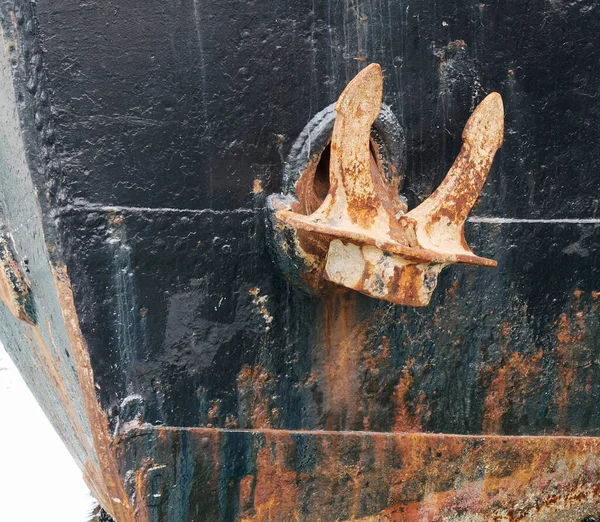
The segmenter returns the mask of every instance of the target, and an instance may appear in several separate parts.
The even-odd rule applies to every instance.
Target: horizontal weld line
[[[177,208],[167,207],[143,207],[112,205],[103,205],[91,203],[81,204],[76,204],[65,206],[62,210],[70,210],[84,212],[127,212],[132,213],[189,214],[198,215],[211,214],[215,215],[240,214],[252,215],[259,209],[253,208],[243,208],[219,210],[210,208],[202,209]],[[557,218],[553,219],[535,218],[513,218],[497,217],[471,216],[467,220],[472,223],[503,224],[517,224],[521,223],[538,224],[600,224],[600,218]]]
[[[542,218],[538,219],[532,218],[513,218],[491,217],[483,217],[473,216],[468,218],[468,222],[477,223],[504,224],[530,223],[535,224],[539,223],[544,224],[600,224],[600,218],[566,218],[546,219]]]
[[[239,429],[217,428],[189,427],[163,426],[144,426],[137,429],[143,431],[146,429],[152,430],[206,432],[240,433],[255,434],[267,433],[272,434],[311,435],[326,435],[377,436],[396,437],[400,436],[411,437],[440,439],[441,438],[449,438],[479,440],[483,439],[496,440],[569,440],[596,441],[600,442],[600,437],[596,436],[540,435],[509,435],[487,434],[464,434],[417,432],[385,432],[363,431],[354,431],[342,430],[338,431],[328,430],[297,430],[275,429],[271,428],[263,429]],[[132,431],[136,431],[135,427]]]
[[[83,212],[125,212],[137,214],[148,213],[169,214],[167,213],[178,214],[189,214],[198,215],[211,214],[215,215],[240,214],[245,214],[250,215],[255,213],[255,209],[243,208],[221,210],[211,209],[193,209],[181,208],[159,207],[146,207],[99,205],[100,204],[74,204],[64,207],[65,210],[71,210]]]

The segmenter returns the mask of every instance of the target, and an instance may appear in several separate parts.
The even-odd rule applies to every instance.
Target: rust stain
[[[323,383],[323,388],[325,407],[325,429],[359,429],[362,424],[362,409],[360,402],[358,371],[361,351],[366,339],[366,320],[357,320],[357,298],[355,294],[345,292],[326,295],[323,304],[323,319],[324,323],[322,344],[317,364],[318,382]]]
[[[512,424],[511,433],[517,423],[531,424],[535,419],[524,419],[528,415],[544,415],[551,423],[553,435],[570,435],[585,433],[587,418],[591,413],[594,377],[597,371],[596,354],[593,332],[597,322],[599,305],[592,292],[587,292],[577,289],[572,292],[569,308],[557,317],[551,331],[553,338],[543,341],[542,346],[537,346],[531,341],[523,347],[523,339],[512,339],[513,335],[522,331],[521,325],[514,325],[509,321],[503,321],[499,327],[501,360],[481,370],[482,388],[488,391],[484,403],[482,429],[484,434],[500,434]],[[548,404],[547,412],[536,411],[535,405]],[[527,323],[526,306],[522,320]],[[549,399],[541,394],[551,394]],[[579,424],[583,418],[584,425]]]
[[[390,339],[384,336],[378,346],[373,349],[368,342],[362,347],[361,354],[361,366],[362,380],[360,388],[360,392],[362,397],[363,407],[362,429],[367,431],[372,430],[377,430],[376,420],[371,417],[376,417],[381,408],[381,393],[382,387],[386,386],[387,382],[392,380],[392,375],[395,373],[392,366],[390,346]]]
[[[254,505],[253,495],[255,483],[255,479],[254,475],[247,475],[240,480],[240,491],[239,495],[240,507],[243,513],[246,511],[250,511],[251,514],[255,514]],[[248,518],[242,514],[241,520],[248,520]]]
[[[4,237],[0,237],[0,298],[7,307],[16,318],[31,325],[36,323],[30,286],[23,274],[13,254],[8,238]]]
[[[141,466],[134,474],[135,490],[135,521],[144,520],[151,521],[156,520],[153,513],[154,508],[159,506],[161,499],[160,497],[161,493],[156,493],[152,488],[157,486],[152,484],[148,474],[153,470],[165,467],[163,466],[157,466],[153,460],[146,457]],[[154,498],[149,502],[150,497]],[[160,495],[157,497],[153,496]]]
[[[135,500],[135,514],[137,520],[150,521],[151,519],[146,500],[147,496],[147,488],[148,486],[146,478],[146,472],[152,465],[151,461],[148,460],[143,463],[141,468],[135,472],[136,495]]]
[[[555,380],[553,402],[556,409],[557,421],[559,428],[559,433],[567,433],[569,406],[573,396],[577,391],[577,385],[582,379],[585,383],[583,389],[585,393],[591,394],[591,387],[584,377],[590,377],[590,369],[594,363],[592,351],[588,345],[585,338],[587,329],[586,320],[587,315],[583,308],[582,298],[584,293],[578,289],[573,292],[570,312],[561,314],[556,324],[556,331],[557,345],[554,352],[557,368],[557,375]]]
[[[413,433],[408,434],[316,432],[277,430],[243,431],[169,428],[157,427],[144,434],[136,433],[120,442],[122,455],[141,455],[139,450],[163,431],[166,435],[159,450],[168,469],[177,472],[177,442],[180,432],[185,431],[191,458],[196,458],[196,465],[210,471],[201,487],[211,496],[203,495],[203,503],[208,498],[218,498],[218,473],[232,463],[222,460],[221,444],[236,440],[244,445],[239,448],[253,455],[249,474],[237,479],[240,510],[234,519],[246,521],[291,520],[385,520],[407,522],[491,521],[504,522],[580,522],[582,510],[600,504],[600,467],[597,462],[600,451],[600,439],[581,437],[529,437],[471,436]]]
[[[215,399],[212,403],[208,411],[207,416],[207,426],[208,428],[219,425],[219,420],[221,401],[220,399]]]
[[[423,430],[422,421],[429,416],[425,404],[425,395],[419,394],[416,407],[412,407],[411,402],[411,394],[414,381],[414,377],[412,372],[415,361],[414,359],[409,359],[401,373],[399,380],[395,388],[395,402],[396,406],[395,411],[393,429],[394,432],[419,432]]]
[[[482,428],[483,434],[499,434],[503,433],[502,424],[503,418],[509,410],[521,411],[526,398],[538,390],[539,378],[542,372],[543,349],[531,354],[516,352],[511,353],[498,369],[490,369],[489,372],[493,375],[485,401]]]
[[[239,417],[243,427],[258,429],[275,427],[277,424],[279,413],[278,409],[274,407],[274,402],[273,397],[275,393],[275,388],[273,376],[264,367],[259,365],[254,367],[245,365],[238,376],[237,382],[240,414]]]
[[[93,478],[103,477],[101,481],[95,481],[88,484],[104,508],[109,512],[120,522],[134,522],[134,515],[118,472],[116,458],[108,428],[108,422],[96,396],[93,373],[86,344],[81,332],[66,266],[54,266],[53,270],[57,292],[72,352],[83,397],[83,402],[100,468],[86,475]]]
[[[300,508],[298,500],[299,491],[297,471],[292,468],[287,461],[287,456],[293,453],[294,444],[290,436],[286,431],[266,433],[264,446],[258,451],[255,462],[256,468],[256,475],[245,479],[249,484],[254,496],[252,507],[248,506],[250,502],[246,502],[246,511],[238,518],[243,521],[266,522],[277,520],[299,520]]]
[[[258,179],[255,179],[253,182],[253,192],[255,195],[258,194],[262,193],[264,190],[262,183],[262,180]]]
[[[454,279],[451,284],[447,291],[447,295],[452,296],[453,296],[458,288],[458,280],[456,279]]]
[[[385,181],[381,166],[371,151],[370,130],[381,108],[383,79],[380,65],[372,64],[362,70],[347,86],[336,103],[336,116],[330,149],[329,188],[326,198],[316,193],[314,180],[320,157],[314,157],[296,186],[299,203],[275,207],[275,227],[287,228],[298,238],[299,248],[294,254],[308,253],[307,283],[322,289],[321,278],[376,298],[410,306],[424,306],[428,304],[441,270],[449,264],[458,262],[486,266],[497,266],[495,261],[478,257],[471,252],[464,237],[464,224],[468,214],[479,196],[495,155],[503,140],[504,118],[502,99],[498,93],[492,93],[481,102],[467,122],[463,134],[463,148],[443,182],[427,200],[409,213]],[[452,43],[457,50],[465,46],[463,40]]]

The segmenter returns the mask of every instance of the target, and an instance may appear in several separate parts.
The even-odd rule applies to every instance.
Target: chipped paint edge
[[[86,343],[81,332],[72,290],[66,267],[65,265],[52,266],[60,306],[72,352],[82,393],[85,410],[87,416],[100,469],[94,470],[86,469],[84,475],[86,481],[104,508],[119,522],[133,522],[134,518],[132,509],[117,470],[116,454],[112,446],[112,440],[109,434],[107,418],[99,403],[95,390],[93,371]]]

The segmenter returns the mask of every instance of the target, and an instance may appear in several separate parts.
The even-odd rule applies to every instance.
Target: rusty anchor
[[[464,237],[464,224],[481,191],[496,152],[502,144],[504,119],[502,98],[498,93],[489,94],[476,108],[464,128],[462,149],[446,177],[430,197],[409,212],[399,196],[397,186],[383,175],[381,163],[373,152],[371,129],[381,110],[383,80],[380,65],[372,64],[360,72],[347,86],[335,105],[336,116],[331,137],[329,168],[329,189],[320,206],[310,213],[304,213],[296,195],[274,195],[269,198],[276,258],[280,266],[289,274],[296,271],[301,284],[323,292],[326,287],[325,280],[376,298],[411,307],[428,305],[442,269],[450,264],[462,263],[492,267],[497,265],[496,261],[476,256],[469,248]],[[296,194],[304,190],[300,186],[304,183],[301,176],[296,185]],[[308,168],[310,181],[315,177],[314,168]]]

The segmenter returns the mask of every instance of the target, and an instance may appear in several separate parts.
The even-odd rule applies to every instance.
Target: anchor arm
[[[487,264],[484,259],[473,255],[464,238],[464,224],[468,215],[479,196],[488,174],[495,155],[503,141],[504,115],[502,99],[498,93],[491,93],[478,106],[469,119],[462,134],[463,144],[459,154],[446,177],[430,197],[413,210],[400,218],[401,224],[407,232],[412,246],[439,251],[473,256],[472,264]]]

